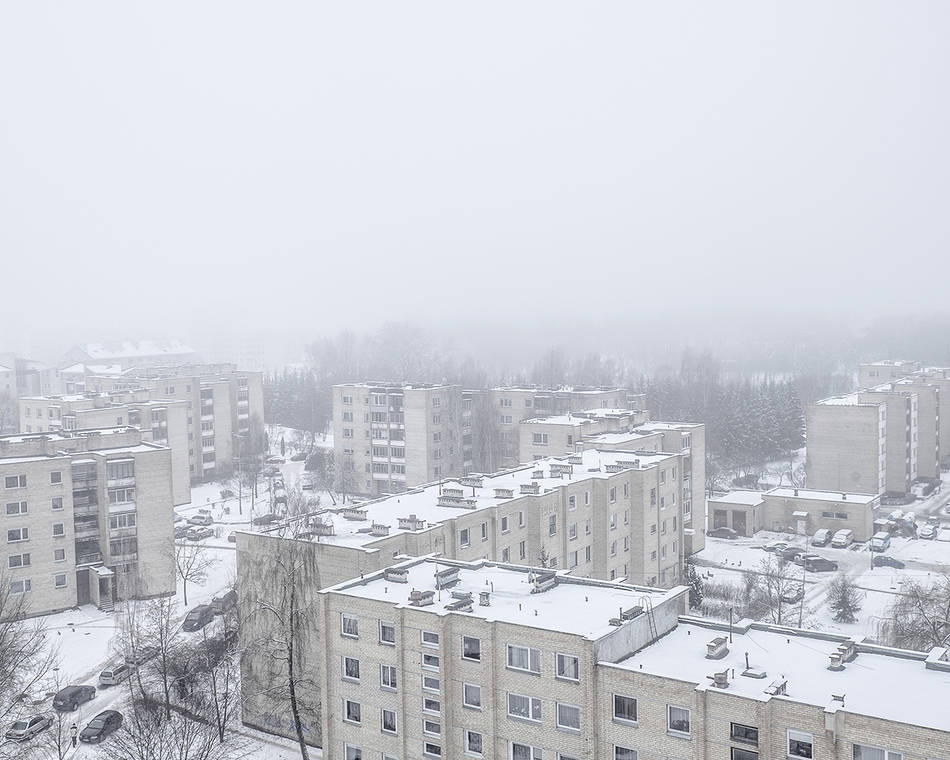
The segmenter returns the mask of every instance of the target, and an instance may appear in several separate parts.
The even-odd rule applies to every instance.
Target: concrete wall
[[[815,403],[807,406],[806,419],[807,437],[806,482],[809,489],[874,494],[885,491],[885,452],[886,408],[882,405],[836,405]]]

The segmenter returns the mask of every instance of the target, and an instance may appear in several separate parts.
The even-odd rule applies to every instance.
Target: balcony
[[[102,557],[101,552],[89,552],[91,553],[77,554],[76,561],[77,568],[93,565],[100,564],[102,563]]]
[[[120,554],[111,554],[109,560],[111,564],[134,562],[138,562],[138,555],[137,551],[133,551]]]
[[[107,488],[135,487],[135,476],[130,477],[116,478],[109,478],[107,481]]]
[[[136,511],[136,502],[132,502],[110,503],[108,510],[108,514],[116,514]]]
[[[109,532],[109,539],[133,538],[137,536],[137,527],[134,525],[129,527],[124,527],[114,528],[110,527]]]
[[[77,520],[74,521],[74,537],[76,541],[93,539],[98,540],[100,535],[98,519],[87,520]]]
[[[72,488],[73,492],[92,489],[97,489],[98,485],[98,481],[97,477],[94,473],[93,475],[84,477],[77,477],[74,475],[72,479]]]

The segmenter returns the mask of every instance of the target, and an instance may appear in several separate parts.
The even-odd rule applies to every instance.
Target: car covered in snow
[[[793,604],[802,600],[804,596],[804,588],[802,585],[798,584],[785,591],[781,597],[782,601],[788,604]]]
[[[736,539],[740,534],[736,531],[727,527],[720,527],[711,529],[707,533],[708,537],[728,539]]]
[[[928,524],[921,526],[918,530],[918,538],[931,540],[936,538],[937,532],[937,528],[934,524]]]
[[[852,530],[848,529],[841,529],[835,533],[831,541],[831,546],[835,548],[846,548],[852,544],[854,540],[854,535]]]
[[[812,546],[821,547],[827,546],[830,542],[832,538],[832,531],[826,528],[822,528],[815,531],[815,533],[810,542]]]
[[[200,527],[196,526],[189,529],[186,534],[187,539],[193,541],[197,541],[214,536],[214,530],[209,527]]]
[[[15,721],[5,733],[5,738],[9,740],[20,742],[30,740],[38,734],[52,725],[53,719],[48,715],[33,715]]]

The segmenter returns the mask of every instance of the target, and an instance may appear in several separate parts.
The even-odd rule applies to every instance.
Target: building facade
[[[807,405],[806,414],[807,445],[806,450],[806,483],[810,489],[857,493],[877,494],[887,491],[887,405],[880,400],[865,402],[859,400],[857,394],[827,399]]]
[[[27,594],[31,614],[42,614],[91,603],[110,610],[115,599],[132,595],[150,596],[175,593],[174,560],[169,549],[173,544],[173,489],[171,449],[142,439],[140,430],[126,427],[107,429],[0,437],[0,479],[7,530],[7,577],[12,593]]]

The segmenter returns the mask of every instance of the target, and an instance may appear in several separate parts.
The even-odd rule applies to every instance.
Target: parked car
[[[209,526],[213,524],[213,520],[210,514],[198,514],[188,519],[188,524],[198,526]]]
[[[937,515],[929,515],[926,520],[927,525],[939,526],[940,522],[940,517]]]
[[[112,733],[122,726],[122,714],[114,710],[107,710],[96,715],[80,733],[79,737],[82,742],[91,743],[100,743]]]
[[[275,513],[267,513],[256,518],[254,518],[253,523],[255,525],[264,525],[272,523],[277,521],[278,517]]]
[[[778,541],[776,542],[771,542],[763,546],[764,551],[772,553],[778,552],[788,547],[787,542]]]
[[[15,721],[5,733],[5,739],[21,742],[30,740],[38,734],[52,725],[52,718],[47,715],[35,715]]]
[[[187,536],[191,529],[187,524],[174,526],[174,539],[183,538]]]
[[[80,704],[92,700],[96,695],[96,688],[88,685],[70,685],[57,692],[53,700],[53,707],[60,711],[71,712],[76,710]]]
[[[209,527],[192,527],[187,532],[186,537],[190,540],[195,541],[214,536],[214,530]]]
[[[816,555],[808,555],[804,561],[804,567],[806,571],[815,572],[838,571],[838,563]]]
[[[134,654],[126,657],[126,662],[135,666],[143,664],[157,655],[159,650],[154,646],[145,646],[138,649]]]
[[[775,552],[778,557],[785,561],[795,561],[796,557],[805,553],[805,549],[799,546],[791,545]]]
[[[265,462],[268,464],[282,464],[286,461],[282,457],[275,455],[266,458]]]
[[[804,595],[804,587],[801,585],[797,585],[785,592],[781,598],[784,603],[793,604],[803,599]]]
[[[873,566],[878,567],[887,566],[898,569],[905,569],[905,563],[887,555],[880,554],[873,557]]]
[[[129,665],[125,663],[120,663],[109,666],[100,673],[99,678],[99,687],[117,685],[130,675],[131,669]]]
[[[832,538],[832,530],[825,528],[821,528],[816,531],[811,541],[811,545],[818,547],[823,547],[829,544]]]
[[[793,563],[800,565],[804,565],[808,560],[812,559],[819,558],[819,555],[814,554],[805,552],[798,552],[792,559]]]
[[[920,539],[935,539],[937,534],[937,527],[932,524],[927,524],[920,527],[917,534]]]
[[[869,544],[869,550],[873,552],[882,552],[887,550],[890,546],[890,534],[884,532],[880,532],[873,535]]]
[[[236,543],[237,540],[236,535],[236,531],[230,531],[227,537],[228,542],[232,543]]]
[[[306,461],[308,454],[304,452],[299,452],[294,454],[290,457],[290,461],[297,462]]]
[[[835,548],[846,548],[853,543],[854,539],[853,531],[849,529],[841,529],[835,533],[831,541],[831,546]]]
[[[220,615],[234,608],[237,603],[237,592],[233,589],[220,596],[213,597],[211,604],[215,615]]]
[[[192,632],[200,630],[214,619],[214,610],[211,605],[203,604],[205,605],[198,605],[188,612],[182,625],[182,630],[188,632]]]
[[[736,539],[739,535],[739,533],[733,529],[726,527],[719,527],[708,531],[707,536],[716,538],[731,539]]]

